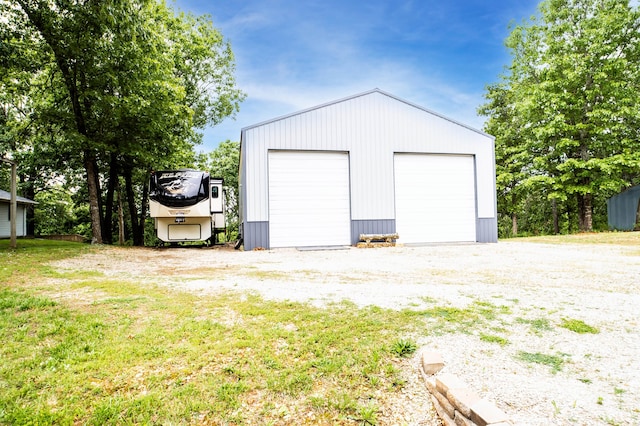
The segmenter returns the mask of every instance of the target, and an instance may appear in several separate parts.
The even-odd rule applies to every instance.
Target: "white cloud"
[[[221,26],[226,30],[225,33],[237,33],[246,30],[254,30],[258,27],[269,25],[269,20],[267,16],[257,13],[248,13],[246,14],[240,14],[236,15],[229,21],[222,23]]]
[[[241,128],[337,99],[377,88],[479,129],[483,120],[476,115],[476,108],[483,102],[482,93],[485,85],[498,78],[504,56],[503,39],[506,35],[509,18],[518,20],[535,8],[533,3],[516,7],[510,4],[476,7],[483,9],[483,16],[470,18],[471,11],[462,5],[412,1],[408,0],[401,3],[325,1],[296,2],[283,0],[241,2],[243,7],[229,12],[221,24],[222,32],[231,39],[237,59],[237,79],[239,87],[249,95],[235,121],[228,120],[206,133],[212,144],[228,138],[238,140]],[[483,51],[499,51],[487,56]]]
[[[480,128],[483,122],[475,112],[477,107],[482,101],[482,94],[466,92],[446,81],[427,75],[426,71],[399,63],[383,60],[375,62],[375,66],[359,70],[356,75],[346,76],[336,79],[337,71],[329,71],[313,80],[303,78],[274,81],[255,79],[243,80],[240,85],[248,96],[235,122],[228,120],[208,133],[213,137],[226,132],[230,136],[220,137],[215,142],[229,138],[235,140],[239,139],[240,129],[251,125],[377,88],[416,104],[473,127]]]

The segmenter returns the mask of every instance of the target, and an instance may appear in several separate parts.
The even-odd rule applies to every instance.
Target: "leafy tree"
[[[496,134],[496,156],[501,162],[498,171],[519,170],[525,174],[507,178],[505,183],[545,193],[547,198],[564,204],[568,208],[575,202],[579,231],[593,230],[594,200],[600,200],[628,185],[640,170],[640,111],[637,107],[640,101],[640,12],[625,0],[547,0],[540,4],[540,15],[526,24],[516,26],[507,40],[513,59],[508,74],[502,77],[502,83],[489,87],[487,95],[488,103],[480,110],[490,116],[487,130]],[[515,165],[508,162],[515,157],[526,161]]]
[[[496,139],[496,185],[498,193],[498,210],[510,218],[510,230],[507,234],[514,236],[518,235],[518,217],[522,202],[527,194],[527,182],[528,172],[527,167],[532,161],[530,153],[522,148],[525,143],[521,130],[522,125],[518,115],[514,110],[514,93],[503,85],[494,85],[489,88],[487,95],[488,103],[479,108],[480,113],[489,117],[485,125],[485,130],[492,135],[499,135]]]
[[[237,111],[244,96],[235,86],[233,55],[229,45],[207,18],[175,13],[162,2],[151,0],[108,0],[97,2],[86,0],[0,0],[0,11],[7,26],[0,30],[1,49],[9,53],[2,66],[19,78],[0,79],[0,104],[11,106],[0,119],[7,123],[8,136],[0,135],[0,151],[6,144],[6,140],[24,140],[29,142],[26,147],[7,147],[23,154],[27,169],[35,174],[43,166],[55,174],[83,169],[85,176],[83,186],[90,206],[91,234],[95,242],[110,242],[113,231],[113,213],[119,197],[125,201],[129,228],[135,244],[142,244],[147,176],[152,168],[177,167],[181,163],[194,163],[194,147],[201,139],[196,129],[218,122]],[[51,157],[37,156],[37,150],[53,152]],[[21,129],[31,129],[31,133],[22,132],[19,138],[15,137]]]
[[[35,199],[38,203],[35,213],[36,223],[36,230],[35,235],[49,235],[73,233],[75,225],[78,225],[78,217],[75,210],[76,206],[70,192],[62,185],[53,186],[47,191],[39,192]]]
[[[220,143],[216,149],[207,155],[199,157],[198,168],[209,171],[210,175],[214,177],[220,177],[224,179],[224,183],[227,203],[227,211],[226,220],[229,239],[233,240],[237,238],[239,225],[239,206],[238,202],[239,190],[239,183],[238,179],[239,169],[240,147],[239,142],[228,140]]]

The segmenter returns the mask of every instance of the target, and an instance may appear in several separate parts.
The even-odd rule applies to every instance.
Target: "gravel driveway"
[[[480,332],[446,334],[426,333],[414,336],[419,346],[441,352],[445,360],[445,371],[457,375],[479,394],[493,402],[519,425],[640,425],[640,246],[581,244],[542,244],[515,240],[491,244],[435,245],[431,246],[301,251],[292,249],[244,252],[222,249],[138,249],[135,255],[128,249],[106,248],[83,258],[64,260],[58,267],[76,269],[83,264],[108,274],[151,281],[199,292],[228,290],[259,293],[265,298],[306,302],[320,306],[332,301],[349,300],[360,306],[374,305],[392,309],[425,309],[435,306],[464,308],[476,302],[508,307],[508,312],[484,332],[505,337],[506,345],[483,341]],[[408,373],[409,391],[421,394],[413,399],[409,394],[405,403],[407,424],[428,424],[420,414],[430,409],[417,369]],[[554,356],[564,360],[561,370],[554,370],[547,365],[521,360],[518,355],[524,353]],[[559,326],[563,319],[581,320],[600,331],[596,334],[579,334]],[[532,326],[537,320],[549,324],[543,331]]]

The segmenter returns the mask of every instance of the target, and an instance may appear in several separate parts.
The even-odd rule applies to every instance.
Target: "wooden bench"
[[[359,234],[359,242],[356,247],[384,247],[395,246],[394,240],[398,239],[399,235],[396,233],[389,234]]]
[[[368,243],[373,242],[371,241],[378,242],[393,242],[391,241],[397,239],[400,237],[396,232],[391,234],[359,234],[359,240]]]

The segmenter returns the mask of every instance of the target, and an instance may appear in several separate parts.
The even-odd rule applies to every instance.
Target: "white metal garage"
[[[335,152],[291,151],[270,151],[268,156],[269,178],[269,231],[271,247],[323,246],[350,245],[349,158],[347,153]]]
[[[497,242],[497,230],[494,137],[380,90],[369,91],[256,124],[242,129],[240,147],[240,223],[244,249],[342,245],[356,245],[361,234],[400,234],[400,243],[444,242]]]
[[[470,155],[395,154],[394,158],[396,205],[396,225],[400,243],[451,242],[467,242],[476,241],[476,229],[475,225],[476,209],[474,157]]]

